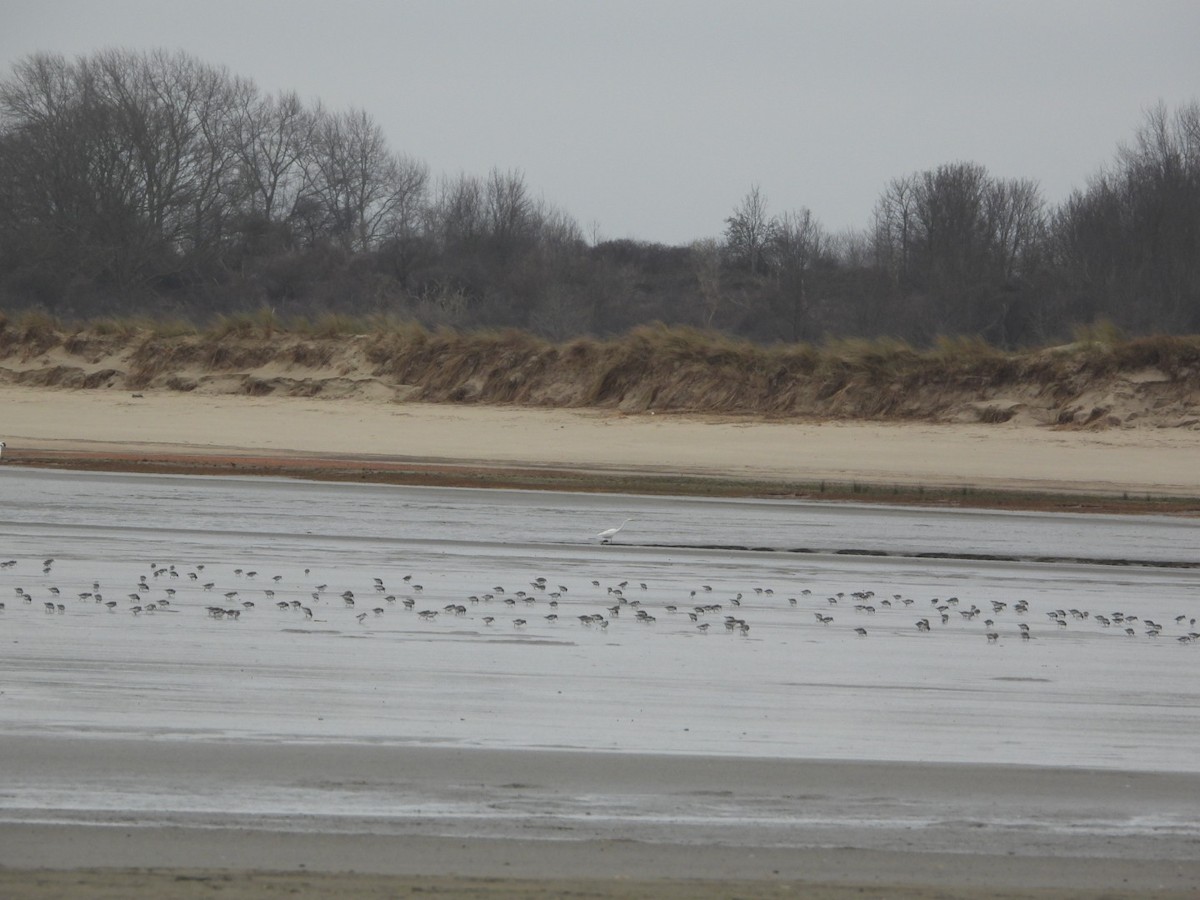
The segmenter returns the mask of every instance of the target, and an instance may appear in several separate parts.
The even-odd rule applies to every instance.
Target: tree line
[[[1200,104],[1151,108],[1129,144],[1061,205],[1050,206],[1035,180],[999,178],[973,162],[954,162],[893,179],[882,190],[868,227],[831,234],[807,208],[772,215],[765,192],[753,185],[714,236],[677,247],[635,240],[589,241],[573,217],[537,196],[519,170],[434,177],[427,164],[392,149],[379,125],[365,109],[330,110],[289,93],[265,94],[252,82],[184,54],[111,49],[75,59],[42,52],[20,60],[0,86],[0,305],[9,310],[37,308],[71,320],[130,314],[208,320],[219,315],[268,307],[281,317],[379,313],[459,328],[516,327],[556,340],[582,335],[609,336],[650,321],[710,328],[765,342],[889,336],[921,345],[943,334],[978,335],[999,347],[1043,343],[1069,336],[1073,327],[1105,319],[1134,334],[1200,332]]]

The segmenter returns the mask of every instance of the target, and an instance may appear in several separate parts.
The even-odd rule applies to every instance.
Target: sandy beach
[[[1104,495],[1200,498],[1200,431],[1183,429],[1056,430],[1025,425],[951,425],[765,421],[579,411],[179,394],[2,387],[4,464],[136,467],[149,463],[186,470],[267,471],[284,460],[283,475],[306,468],[354,474],[424,466],[459,471],[583,472],[602,480],[629,475],[729,479],[779,488],[822,482]],[[13,898],[88,897],[318,897],[693,897],[936,898],[1194,897],[1200,889],[1200,863],[1169,841],[1115,837],[1080,843],[1067,830],[1041,848],[985,847],[971,839],[971,822],[950,821],[913,835],[911,847],[871,848],[853,834],[803,849],[722,841],[659,844],[601,830],[575,841],[497,832],[474,838],[338,833],[213,821],[150,829],[32,821],[0,826],[0,895]],[[256,784],[282,771],[300,780],[333,770],[350,779],[385,782],[418,768],[447,785],[545,785],[552,793],[626,789],[633,781],[684,794],[723,784],[850,802],[885,790],[913,796],[989,797],[1058,815],[1128,804],[1131,792],[1151,811],[1196,794],[1196,776],[1008,767],[760,761],[484,752],[446,756],[427,751],[341,753],[337,747],[211,746],[64,740],[50,735],[0,739],[8,779],[73,777],[83,770],[127,765],[131,748],[141,769],[181,779],[219,757],[230,778]]]
[[[2,386],[0,392],[6,461],[49,462],[63,459],[84,462],[118,458],[141,463],[208,459],[232,460],[232,466],[285,461],[300,468],[322,466],[363,472],[418,465],[584,472],[610,478],[627,475],[732,479],[767,485],[843,484],[1043,492],[1104,495],[1200,496],[1200,431],[1187,429],[1060,430],[1026,425],[955,425],[777,421],[466,405],[401,404],[362,400],[316,400],[147,392],[142,397],[114,391],[78,391]]]

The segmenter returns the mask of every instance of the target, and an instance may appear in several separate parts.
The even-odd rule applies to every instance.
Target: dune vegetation
[[[641,326],[616,339],[579,339],[556,343],[516,330],[461,332],[382,318],[359,320],[340,316],[284,321],[265,311],[221,318],[204,330],[188,324],[108,319],[70,326],[38,312],[0,321],[0,382],[45,387],[317,397],[610,409],[626,413],[681,413],[743,416],[1041,424],[1063,427],[1200,427],[1200,336],[1164,336],[1127,339],[1108,326],[1081,330],[1071,344],[1007,352],[978,339],[945,338],[922,350],[895,339],[836,340],[821,344],[760,344],[719,333],[658,325]]]

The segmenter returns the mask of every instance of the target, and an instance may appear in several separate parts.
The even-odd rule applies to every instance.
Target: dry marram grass
[[[696,329],[644,326],[614,340],[578,340],[556,345],[515,330],[462,333],[381,318],[365,321],[334,316],[285,324],[270,313],[225,317],[203,331],[185,324],[106,320],[71,329],[42,314],[27,314],[13,322],[0,316],[0,380],[50,387],[191,390],[335,397],[369,390],[372,397],[450,402],[766,416],[1003,422],[1024,416],[1046,424],[1104,426],[1133,424],[1139,418],[1162,426],[1200,423],[1200,336],[1165,336],[1127,340],[1104,329],[1081,332],[1071,345],[1009,353],[972,338],[945,338],[923,351],[897,340],[838,340],[821,345],[759,345]],[[1132,413],[1115,411],[1132,396]]]

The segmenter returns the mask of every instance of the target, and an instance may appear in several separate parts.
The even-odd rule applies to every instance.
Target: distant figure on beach
[[[0,457],[2,457],[3,451],[5,449],[6,445],[5,441],[0,441]]]

